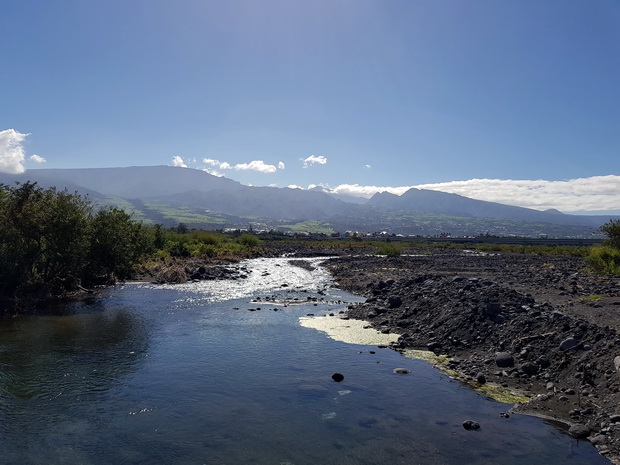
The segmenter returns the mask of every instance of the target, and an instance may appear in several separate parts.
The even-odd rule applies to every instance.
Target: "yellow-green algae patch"
[[[385,334],[368,327],[368,323],[362,320],[346,319],[335,316],[326,316],[322,317],[300,317],[300,325],[326,333],[328,337],[341,342],[362,345],[387,345],[398,340],[399,334]],[[476,383],[466,379],[463,375],[449,367],[450,358],[445,355],[437,355],[431,351],[417,350],[405,350],[402,355],[412,359],[422,360],[430,363],[447,375],[465,384],[481,394],[500,402],[508,404],[524,403],[530,401],[528,397],[520,396],[498,385]]]
[[[449,357],[445,355],[437,355],[431,351],[415,350],[406,350],[403,355],[412,359],[424,360],[430,363],[452,378],[458,380],[467,385],[476,391],[488,397],[500,402],[508,404],[527,403],[530,399],[527,397],[518,395],[500,386],[489,384],[481,384],[476,382],[472,382],[468,380],[461,374],[456,371],[449,368]]]
[[[300,318],[300,325],[309,328],[325,332],[327,336],[335,340],[351,344],[366,345],[386,345],[397,340],[400,335],[394,334],[385,334],[368,327],[368,323],[361,320],[345,319],[335,316],[327,316],[323,317],[304,317]]]

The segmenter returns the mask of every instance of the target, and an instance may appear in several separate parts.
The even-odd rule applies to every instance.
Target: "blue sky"
[[[616,0],[471,0],[312,0],[236,0],[218,1],[110,0],[2,1],[0,87],[0,171],[40,168],[68,168],[174,164],[208,170],[251,185],[300,186],[322,185],[341,192],[367,196],[380,189],[401,192],[410,186],[423,186],[511,204],[568,211],[620,211],[620,3]]]

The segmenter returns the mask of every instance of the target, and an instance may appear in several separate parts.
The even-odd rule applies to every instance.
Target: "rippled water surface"
[[[284,258],[248,261],[247,280],[191,283],[178,286],[127,285],[107,291],[103,298],[69,305],[61,315],[17,318],[0,326],[0,464],[315,464],[607,464],[587,442],[579,442],[538,419],[519,416],[499,417],[509,406],[492,401],[454,382],[422,361],[406,359],[393,351],[335,341],[319,331],[299,325],[300,316],[337,313],[359,298],[330,287],[328,276],[319,269],[312,272],[288,265]],[[464,431],[461,423],[470,418],[482,424],[480,431]],[[330,379],[334,371],[346,376],[340,384]],[[408,368],[410,375],[393,374],[396,367]]]

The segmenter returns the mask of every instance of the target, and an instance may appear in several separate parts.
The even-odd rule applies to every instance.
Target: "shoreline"
[[[450,358],[449,369],[459,374],[463,381],[473,386],[496,385],[513,392],[525,394],[531,401],[513,406],[511,413],[531,415],[564,424],[573,437],[588,440],[613,463],[620,464],[620,358],[616,359],[620,352],[620,278],[588,274],[582,259],[574,257],[438,250],[430,252],[425,250],[418,254],[398,257],[360,256],[342,256],[328,260],[324,265],[332,274],[339,288],[367,298],[366,302],[349,307],[348,317],[362,320],[381,332],[399,334],[398,340],[388,347],[403,353],[409,349],[427,350]]]

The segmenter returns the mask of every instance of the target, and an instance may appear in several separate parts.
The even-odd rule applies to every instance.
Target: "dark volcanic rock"
[[[582,424],[576,424],[571,426],[568,431],[571,435],[577,438],[585,438],[589,436],[591,432],[591,430],[586,426]]]
[[[447,364],[468,380],[482,380],[504,386],[531,397],[530,403],[515,407],[515,411],[557,418],[572,424],[576,421],[592,429],[593,436],[600,432],[607,437],[605,454],[620,464],[620,428],[616,428],[616,406],[620,404],[620,334],[620,312],[615,312],[612,303],[620,300],[620,277],[599,276],[583,272],[585,264],[581,257],[467,253],[451,250],[437,250],[429,253],[428,249],[421,253],[391,258],[366,256],[337,258],[328,265],[340,286],[366,297],[369,301],[349,309],[347,316],[370,321],[374,328],[403,335],[391,347],[400,351],[410,348],[426,349],[456,357]],[[595,308],[587,297],[600,294],[602,308]],[[397,307],[390,304],[390,296],[398,296],[402,302]]]
[[[495,360],[496,365],[501,368],[511,367],[514,366],[514,360],[513,356],[509,353],[505,352],[501,352],[496,355]]]
[[[480,425],[478,422],[471,420],[467,420],[463,422],[463,427],[468,430],[476,430],[480,429]]]

